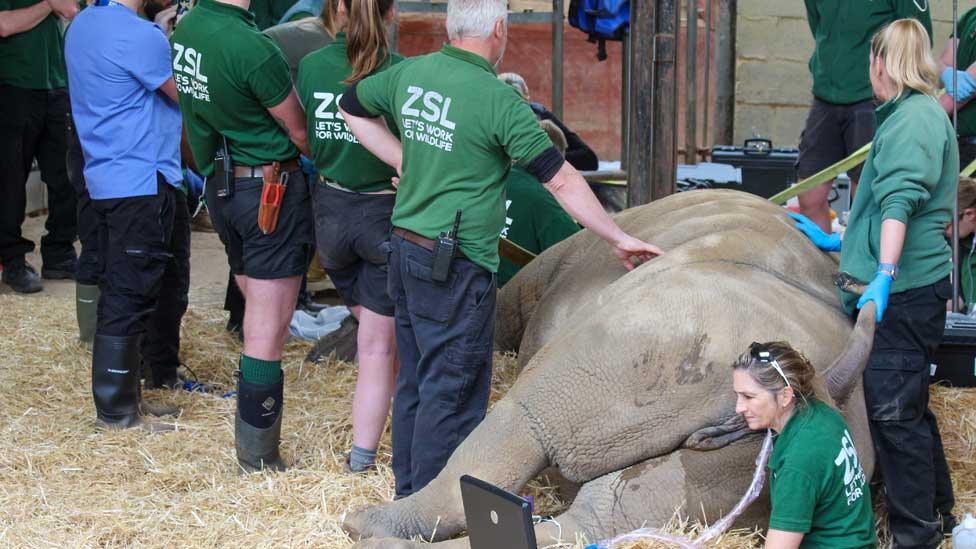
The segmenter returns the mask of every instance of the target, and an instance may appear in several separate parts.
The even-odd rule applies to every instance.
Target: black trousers
[[[100,266],[98,256],[98,216],[93,207],[91,198],[88,192],[84,175],[85,162],[79,139],[69,112],[67,120],[67,143],[66,164],[68,178],[75,193],[76,201],[77,231],[81,246],[78,267],[76,274],[76,281],[81,284],[97,285],[100,277]]]
[[[99,223],[99,255],[103,275],[100,281],[101,295],[98,308],[97,335],[128,336],[148,333],[150,337],[143,338],[142,353],[143,363],[151,367],[154,380],[160,381],[174,374],[179,365],[180,325],[188,304],[190,241],[189,214],[184,194],[162,180],[160,175],[157,195],[92,201]]]
[[[75,257],[73,243],[76,237],[75,193],[68,179],[65,163],[66,153],[66,114],[68,110],[68,95],[66,89],[44,90],[31,90],[0,84],[0,197],[0,261],[9,262],[22,259],[24,255],[33,251],[34,243],[23,237],[21,227],[25,219],[26,199],[26,183],[33,160],[37,159],[41,177],[48,189],[48,216],[45,227],[47,232],[41,239],[41,255],[45,264],[56,264]]]
[[[430,276],[432,252],[394,235],[390,238],[392,250],[389,265],[389,293],[395,304],[396,335],[400,365],[392,415],[393,466],[397,496],[402,497],[419,491],[438,475],[453,452],[484,418],[487,408],[491,378],[496,296],[495,275],[464,258],[454,258],[447,282],[434,282]]]
[[[884,485],[890,527],[896,547],[936,547],[941,541],[938,514],[951,514],[954,502],[950,476],[936,419],[928,407],[931,358],[942,340],[947,302],[952,292],[947,278],[935,284],[891,295],[884,319],[876,330],[873,349],[864,376],[864,389],[876,459]]]

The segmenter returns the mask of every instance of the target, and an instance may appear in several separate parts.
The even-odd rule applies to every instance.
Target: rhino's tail
[[[829,394],[838,407],[842,407],[846,402],[861,376],[871,352],[876,324],[876,304],[870,300],[861,310],[856,323],[848,339],[845,347],[825,374],[825,384]]]

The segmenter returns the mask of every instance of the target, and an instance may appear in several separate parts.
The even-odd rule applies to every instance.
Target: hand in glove
[[[864,305],[870,301],[874,301],[876,305],[876,321],[881,322],[884,313],[886,309],[893,279],[890,273],[878,271],[860,298],[857,304],[857,308],[861,309]]]
[[[964,102],[971,98],[976,91],[976,80],[964,70],[955,70],[951,67],[947,67],[941,74],[941,79],[945,88],[947,93],[954,97],[957,102]],[[953,89],[953,73],[956,73],[957,89]]]
[[[804,215],[791,212],[787,214],[797,222],[796,227],[808,237],[815,246],[824,251],[831,252],[839,252],[841,249],[841,237],[839,233],[826,233],[815,223]]]

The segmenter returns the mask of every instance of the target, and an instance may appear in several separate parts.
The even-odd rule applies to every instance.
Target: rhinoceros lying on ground
[[[663,526],[678,508],[684,516],[713,521],[731,508],[748,487],[761,439],[735,414],[730,365],[751,341],[785,340],[802,350],[824,376],[831,399],[842,407],[868,477],[874,462],[859,379],[873,335],[873,314],[865,314],[855,331],[841,309],[831,281],[838,265],[831,257],[816,250],[781,209],[757,197],[732,191],[699,191],[680,194],[619,214],[616,220],[626,232],[661,246],[668,253],[627,273],[612,256],[608,245],[586,230],[542,254],[515,277],[500,295],[497,328],[499,347],[517,349],[523,370],[513,387],[451,457],[443,472],[429,486],[408,498],[349,514],[344,526],[363,547],[412,547],[414,542],[379,538],[451,537],[465,529],[458,479],[468,473],[515,492],[550,464],[582,487],[569,510],[558,518],[563,540],[573,540],[578,532],[595,541],[643,526]],[[768,503],[761,499],[739,521],[740,525],[766,525]],[[559,530],[553,523],[536,527],[540,546],[552,543]],[[464,538],[444,543],[451,547],[468,547]]]

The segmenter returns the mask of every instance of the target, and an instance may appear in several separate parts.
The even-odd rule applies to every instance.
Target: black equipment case
[[[976,387],[976,320],[964,319],[947,319],[942,343],[933,359],[932,383],[944,382],[956,387]]]
[[[715,163],[726,164],[742,169],[742,184],[734,183],[712,183],[712,188],[725,188],[739,190],[767,198],[788,188],[797,181],[796,168],[798,149],[792,148],[773,148],[771,140],[758,138],[746,140],[743,147],[727,146],[713,146],[711,161]]]

